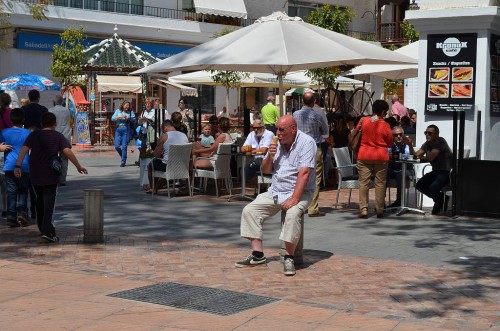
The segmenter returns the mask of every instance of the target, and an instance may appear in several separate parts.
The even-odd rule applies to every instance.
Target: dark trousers
[[[55,228],[53,222],[53,217],[56,199],[57,191],[57,185],[51,185],[39,186],[33,185],[36,197],[37,224],[41,234],[43,234],[51,236],[55,236]]]
[[[275,124],[266,124],[264,125],[266,129],[272,132],[273,132],[274,135],[276,135],[276,128]]]
[[[416,184],[416,189],[427,196],[433,199],[434,203],[439,205],[443,205],[443,194],[441,190],[445,185],[449,184],[449,171],[440,170],[436,170],[428,173],[423,176]]]

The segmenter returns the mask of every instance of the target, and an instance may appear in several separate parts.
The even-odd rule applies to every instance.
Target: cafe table
[[[401,164],[401,170],[402,176],[401,185],[402,189],[400,191],[400,198],[401,204],[399,207],[395,207],[384,209],[387,210],[397,209],[396,215],[399,216],[407,212],[413,212],[421,214],[425,214],[426,212],[417,208],[413,208],[406,206],[406,201],[405,197],[406,197],[405,191],[406,185],[406,173],[408,164],[416,164],[420,162],[420,160],[408,159],[401,159],[394,162]]]
[[[264,153],[255,153],[257,152],[247,153],[238,152],[232,155],[234,155],[242,159],[242,164],[241,177],[242,175],[241,184],[241,190],[240,194],[233,195],[228,198],[228,201],[253,201],[254,199],[253,197],[246,195],[246,181],[245,176],[246,160],[247,156],[251,157],[257,155],[261,155]]]

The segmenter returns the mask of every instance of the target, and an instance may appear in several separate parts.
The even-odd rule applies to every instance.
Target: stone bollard
[[[302,264],[303,262],[303,249],[304,227],[304,215],[302,215],[301,220],[301,235],[298,243],[297,244],[294,254],[294,264]],[[281,241],[280,258],[281,262],[284,262],[284,257],[286,253],[285,245],[283,241]],[[281,214],[281,227],[282,227],[285,221],[286,213],[287,212],[282,211]]]
[[[84,243],[103,243],[103,228],[104,206],[104,194],[102,189],[85,189],[84,192]]]

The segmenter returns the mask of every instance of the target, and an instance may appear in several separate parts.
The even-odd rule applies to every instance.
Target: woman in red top
[[[391,129],[388,123],[383,120],[389,108],[388,103],[383,100],[376,100],[372,105],[373,116],[363,118],[358,125],[362,124],[362,135],[361,142],[357,157],[357,166],[360,186],[359,191],[359,205],[360,207],[359,218],[366,218],[368,214],[368,200],[370,179],[372,174],[375,176],[375,189],[376,211],[377,217],[381,218],[383,215],[386,187],[386,182],[387,168],[389,157],[387,149],[393,145],[393,138]]]

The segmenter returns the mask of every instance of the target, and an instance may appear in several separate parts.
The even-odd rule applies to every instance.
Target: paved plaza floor
[[[351,205],[347,205],[347,195],[342,193],[339,209],[333,209],[336,191],[330,188],[320,193],[320,208],[327,213],[325,217],[305,218],[304,261],[294,277],[284,277],[279,259],[279,218],[274,217],[265,224],[264,243],[268,264],[248,269],[235,268],[233,263],[249,254],[250,249],[247,241],[239,237],[239,217],[246,202],[227,202],[227,192],[217,199],[213,192],[169,198],[165,195],[152,196],[144,193],[138,183],[139,168],[132,165],[120,168],[118,155],[109,147],[77,148],[73,149],[90,174],[86,176],[77,174],[72,164],[67,186],[59,188],[55,214],[56,229],[62,241],[50,245],[40,237],[35,225],[12,229],[0,223],[0,330],[31,330],[35,328],[57,330],[500,330],[500,220],[408,214],[397,216],[391,214],[378,220],[373,212],[368,219],[357,219],[357,191],[353,192]],[[271,302],[225,316],[200,310],[188,302],[197,298],[182,296],[171,305],[144,302],[110,295],[151,285],[179,286],[192,285],[202,290],[256,295]],[[83,244],[83,190],[91,188],[103,189],[105,198],[104,224],[105,240],[103,244]],[[242,301],[228,299],[222,294],[206,304],[240,308]],[[129,165],[137,160],[137,153],[129,154]],[[154,292],[146,299],[162,301]]]

